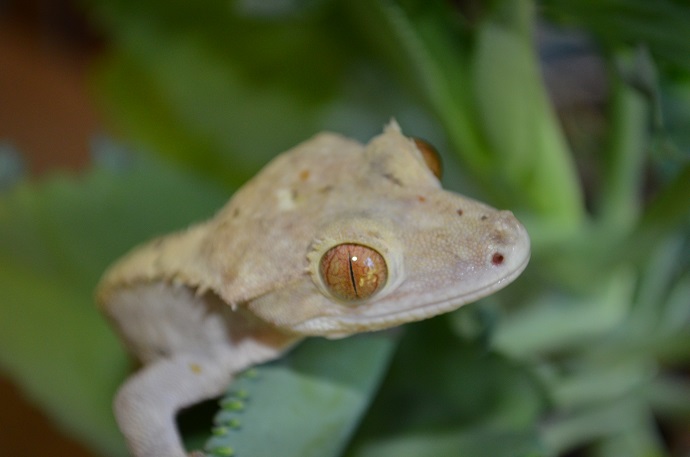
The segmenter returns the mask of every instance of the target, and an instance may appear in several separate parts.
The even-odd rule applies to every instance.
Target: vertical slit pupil
[[[359,298],[359,295],[357,289],[357,284],[355,278],[353,263],[353,256],[348,250],[348,260],[349,272],[352,285],[354,291],[355,297]]]

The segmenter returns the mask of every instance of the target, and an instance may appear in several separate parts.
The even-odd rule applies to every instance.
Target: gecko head
[[[465,209],[461,215],[456,210],[457,223],[445,222],[441,225],[430,226],[427,219],[418,230],[397,234],[395,229],[368,231],[364,239],[349,238],[348,242],[332,243],[314,250],[312,280],[323,296],[333,301],[330,309],[335,311],[300,322],[294,329],[298,332],[336,337],[364,331],[378,330],[428,318],[451,311],[502,289],[518,277],[526,267],[530,256],[530,242],[526,230],[509,211],[492,210],[480,204],[479,208]]]
[[[525,229],[510,211],[497,210],[477,201],[441,188],[438,178],[420,152],[418,144],[401,134],[395,124],[368,144],[364,152],[368,166],[358,178],[349,180],[350,191],[337,192],[338,200],[324,205],[306,250],[306,270],[304,275],[264,296],[251,301],[248,306],[254,313],[278,326],[300,334],[339,337],[361,332],[378,330],[428,318],[451,311],[497,291],[514,281],[525,268],[530,256],[530,240]],[[366,196],[357,190],[366,188]],[[282,302],[293,306],[275,306]]]

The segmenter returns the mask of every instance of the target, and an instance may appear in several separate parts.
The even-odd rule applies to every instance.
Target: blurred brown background
[[[21,152],[32,176],[41,175],[55,168],[76,170],[84,167],[89,161],[89,142],[93,133],[99,131],[99,117],[89,92],[89,68],[98,57],[104,43],[88,27],[86,19],[74,2],[62,0],[0,0],[0,141],[8,141]],[[17,457],[45,455],[79,457],[93,456],[77,442],[63,435],[22,393],[15,385],[0,372],[0,455]]]

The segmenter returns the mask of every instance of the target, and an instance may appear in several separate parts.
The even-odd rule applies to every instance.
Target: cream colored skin
[[[141,360],[144,367],[125,382],[115,400],[116,418],[135,457],[186,457],[173,418],[180,408],[222,394],[236,373],[251,366],[278,357],[307,335],[339,338],[362,332],[379,330],[448,312],[506,286],[520,274],[529,260],[529,239],[524,228],[509,211],[500,211],[460,195],[443,190],[438,179],[428,170],[416,145],[393,122],[367,145],[331,133],[322,133],[276,158],[245,186],[211,220],[155,240],[132,251],[108,270],[98,289],[98,301],[133,354]],[[322,254],[340,243],[354,243],[375,249],[384,258],[389,272],[385,285],[370,298],[348,302],[334,297],[318,272]]]

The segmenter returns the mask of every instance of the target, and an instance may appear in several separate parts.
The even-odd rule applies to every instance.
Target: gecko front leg
[[[127,441],[131,454],[135,457],[187,457],[176,426],[175,416],[181,409],[222,394],[236,374],[252,366],[278,357],[301,338],[287,334],[260,320],[240,307],[234,310],[211,293],[201,294],[191,288],[163,282],[155,282],[130,286],[113,295],[112,300],[117,305],[110,309],[110,316],[117,321],[128,323],[117,327],[132,351],[142,358],[143,368],[128,379],[118,392],[114,406],[116,419]]]
[[[171,358],[161,359],[147,366],[130,378],[121,388],[116,397],[114,406],[117,422],[128,443],[132,455],[136,457],[188,457],[176,427],[175,416],[179,410],[204,400],[220,396],[233,378],[232,364],[228,360],[229,355],[218,351],[214,354],[178,354]]]

